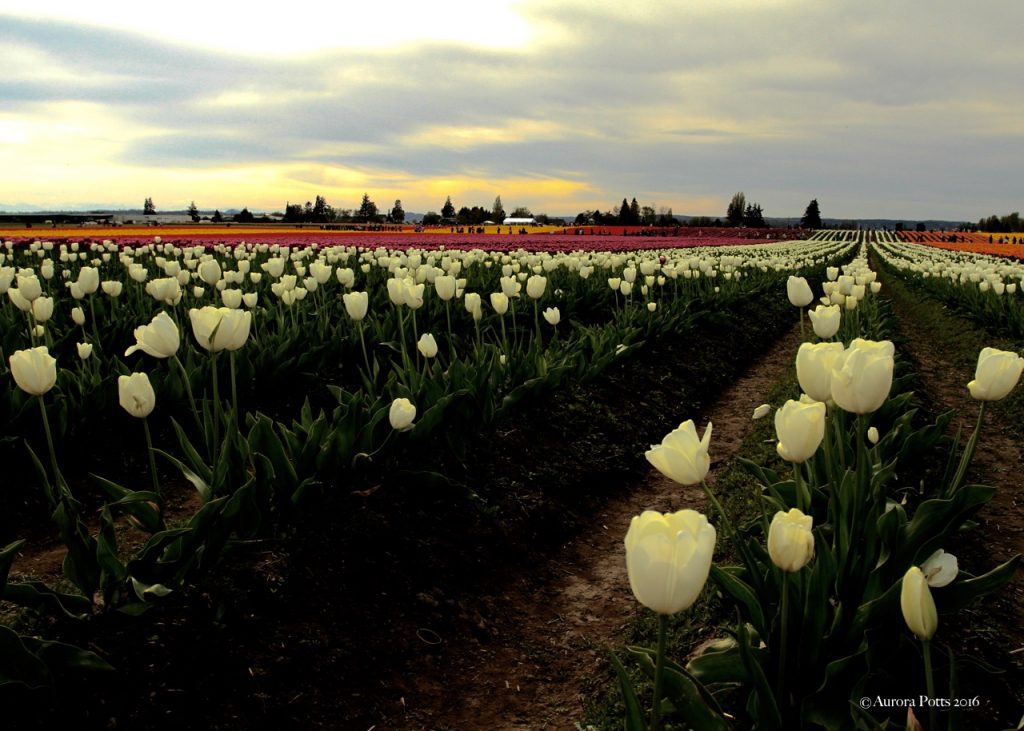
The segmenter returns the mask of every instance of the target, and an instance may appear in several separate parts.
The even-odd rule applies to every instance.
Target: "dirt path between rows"
[[[683,488],[664,478],[654,468],[593,516],[592,527],[567,543],[544,565],[513,575],[497,589],[475,599],[483,637],[442,638],[424,627],[422,640],[435,649],[408,676],[415,679],[403,697],[408,713],[393,726],[402,729],[572,729],[582,717],[589,696],[599,691],[607,674],[608,649],[622,647],[624,630],[641,609],[630,592],[625,566],[623,540],[631,518],[645,509],[672,511],[688,507],[707,512],[701,488]],[[751,428],[753,409],[764,401],[767,391],[793,361],[800,342],[800,328],[794,327],[740,377],[703,414],[679,414],[680,422],[693,417],[701,434],[707,421],[714,423],[711,445],[712,468],[707,481],[712,485],[717,471],[734,456]]]
[[[954,409],[956,414],[950,426],[951,435],[961,428],[964,443],[976,425],[980,403],[972,399],[965,384],[973,378],[977,353],[985,346],[1017,351],[1018,347],[1012,342],[989,337],[977,326],[938,307],[930,307],[908,287],[898,286],[888,288],[899,324],[900,346],[917,372],[919,395],[931,413]],[[1001,419],[999,402],[987,410],[977,450],[966,481],[997,487],[994,497],[976,516],[977,528],[958,536],[956,545],[948,549],[959,557],[960,568],[978,576],[1024,551],[1024,498],[1021,475],[1024,450],[1011,425]],[[983,698],[1006,694],[1017,707],[998,720],[1006,727],[1018,724],[1024,704],[1024,572],[1019,571],[1009,585],[982,599],[980,605],[966,610],[965,621],[939,628],[938,640],[949,643],[962,655],[972,655],[1004,672],[991,676],[989,685],[981,689]]]

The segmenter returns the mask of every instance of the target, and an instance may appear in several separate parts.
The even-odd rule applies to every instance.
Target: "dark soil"
[[[647,508],[663,510],[705,506],[702,493],[669,483],[648,467],[642,453],[684,419],[714,423],[711,481],[751,430],[750,414],[792,362],[800,338],[788,303],[751,305],[741,329],[706,326],[683,339],[652,344],[591,383],[577,385],[526,405],[494,430],[467,438],[460,459],[445,451],[408,455],[404,470],[345,491],[303,522],[301,532],[284,541],[239,547],[209,578],[136,619],[115,615],[53,628],[65,640],[88,646],[116,666],[113,673],[65,681],[59,711],[38,720],[41,727],[144,729],[573,729],[590,702],[608,692],[607,649],[622,645],[628,627],[641,610],[627,587],[622,542],[630,517]],[[993,680],[968,668],[961,674],[995,710],[989,716],[1010,727],[1023,700],[1020,579],[970,614],[970,631],[941,627],[937,638],[1009,671]],[[975,479],[1004,487],[980,517],[981,527],[953,550],[965,569],[978,573],[1022,550],[1021,509],[1017,495],[1020,449],[988,418]],[[899,344],[918,367],[926,403],[933,414],[954,406],[972,426],[977,405],[963,398],[974,366],[951,362],[950,331],[932,332],[928,312],[917,310],[908,294],[894,302],[903,325]],[[445,473],[446,482],[426,473]]]
[[[36,718],[41,727],[148,729],[195,727],[213,729],[565,728],[583,715],[582,695],[615,632],[636,610],[624,574],[621,543],[630,516],[647,507],[663,508],[700,502],[666,484],[653,484],[643,452],[684,419],[715,419],[715,461],[725,457],[732,427],[747,422],[762,393],[732,397],[734,412],[707,411],[715,396],[795,322],[795,310],[784,300],[749,303],[728,321],[706,322],[685,337],[654,343],[610,368],[602,377],[533,401],[490,432],[466,437],[461,458],[446,450],[406,455],[403,470],[389,471],[378,481],[357,484],[302,521],[302,530],[287,540],[238,547],[208,579],[167,599],[142,617],[98,616],[85,624],[61,623],[45,633],[95,650],[117,670],[62,682],[58,711]],[[791,359],[795,341],[780,350]]]

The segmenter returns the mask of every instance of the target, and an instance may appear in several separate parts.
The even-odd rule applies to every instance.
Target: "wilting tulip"
[[[813,293],[806,279],[802,277],[789,276],[787,283],[787,294],[791,304],[797,307],[804,307],[808,305],[813,301],[814,297]]]
[[[639,603],[660,614],[670,615],[688,608],[695,602],[707,580],[716,541],[716,531],[704,515],[692,510],[682,510],[668,515],[649,510],[633,517],[625,537],[626,563],[631,589]]]
[[[837,332],[840,326],[841,320],[841,309],[837,306],[826,306],[819,305],[815,309],[808,312],[814,333],[821,339],[827,339],[833,337]]]
[[[137,418],[145,418],[152,412],[155,406],[155,393],[147,374],[138,372],[130,375],[120,375],[118,381],[119,403],[129,414]]]
[[[389,420],[393,428],[397,431],[405,431],[412,428],[416,413],[416,407],[406,398],[396,398],[391,405],[389,412]]]
[[[343,301],[347,312],[350,318],[355,321],[360,321],[365,318],[368,310],[368,292],[348,292],[343,295]]]
[[[688,420],[665,436],[661,444],[652,446],[645,454],[647,460],[663,474],[679,484],[692,485],[701,482],[708,472],[710,465],[708,450],[713,427],[709,421],[702,439],[698,439],[695,425],[692,420]]]
[[[560,310],[556,307],[551,308],[546,308],[542,313],[545,320],[552,326],[557,326],[560,321]]]
[[[813,518],[796,508],[791,508],[788,512],[778,511],[770,524],[767,540],[767,549],[772,562],[783,571],[796,572],[808,564],[814,555],[815,545],[812,529]]]
[[[752,415],[752,420],[758,420],[768,415],[771,411],[771,404],[762,404],[755,408]]]
[[[156,358],[168,358],[175,355],[180,345],[180,336],[177,326],[173,320],[164,310],[157,314],[149,325],[141,326],[133,330],[137,343],[125,350],[125,357],[139,350]]]
[[[890,341],[875,342],[858,338],[833,361],[831,380],[831,394],[834,401],[839,407],[850,413],[865,414],[874,412],[885,402],[892,384],[894,365],[894,347]]]
[[[78,357],[83,361],[88,359],[91,355],[93,351],[93,345],[90,343],[78,342],[76,346]]]
[[[34,348],[17,351],[9,357],[9,364],[12,375],[19,388],[31,395],[41,396],[50,390],[56,383],[56,359],[49,355],[47,346],[39,346]]]
[[[958,574],[958,559],[952,554],[947,553],[942,549],[938,549],[921,565],[921,569],[930,587],[939,588],[946,586],[952,582]]]
[[[832,368],[835,361],[844,351],[844,344],[828,342],[815,344],[807,343],[801,344],[796,359],[796,372],[801,389],[809,396],[817,401],[826,402],[831,398],[831,388]]]
[[[30,312],[32,309],[32,301],[26,298],[23,294],[20,288],[9,288],[7,291],[8,299],[14,304],[16,308],[24,312]]]
[[[825,404],[817,401],[810,403],[788,400],[784,406],[775,412],[775,426],[778,439],[777,450],[779,456],[789,462],[802,463],[814,455],[821,443],[824,435],[826,409]]]
[[[924,574],[918,566],[912,566],[903,577],[900,598],[901,609],[907,625],[912,632],[921,640],[930,640],[937,629],[938,621],[936,606]]]
[[[1016,352],[1004,351],[987,347],[980,352],[976,368],[975,378],[967,384],[971,397],[983,401],[994,401],[1003,399],[1016,385],[1024,368],[1024,360]]]
[[[434,358],[437,354],[438,350],[438,346],[433,335],[429,333],[424,333],[419,339],[417,343],[417,349],[425,358]]]

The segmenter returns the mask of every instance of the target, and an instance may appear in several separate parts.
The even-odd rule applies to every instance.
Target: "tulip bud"
[[[814,333],[821,339],[827,339],[833,337],[837,332],[840,326],[841,320],[841,309],[837,306],[826,306],[819,305],[815,309],[808,312]]]
[[[1024,368],[1024,360],[1016,352],[1004,351],[986,346],[981,352],[977,362],[975,378],[967,384],[971,397],[983,401],[994,401],[1003,399],[1016,385]]]
[[[874,412],[885,402],[892,384],[894,365],[894,347],[890,341],[875,342],[858,338],[836,358],[832,365],[831,384],[831,395],[836,404],[847,412],[861,414]]]
[[[509,298],[502,292],[490,293],[490,302],[493,308],[498,315],[503,315],[507,312],[509,304]]]
[[[85,315],[84,310],[80,307],[74,307],[71,311],[71,316],[74,323],[79,326],[84,326],[85,322]]]
[[[868,429],[867,433],[867,437],[870,443],[874,445],[878,443],[879,439],[879,433],[876,427],[873,426]]]
[[[778,511],[771,522],[767,539],[767,549],[772,562],[782,570],[788,572],[797,572],[811,561],[814,555],[815,544],[812,530],[813,518],[796,508],[792,508],[788,512]],[[817,404],[823,408],[824,404]]]
[[[83,343],[81,342],[76,344],[77,353],[79,358],[84,361],[90,357],[93,351],[93,345],[90,343]]]
[[[813,301],[814,297],[813,293],[806,279],[802,277],[789,276],[787,283],[787,294],[791,304],[797,307],[804,307],[808,305]]]
[[[709,422],[702,439],[698,439],[695,425],[692,420],[688,420],[666,435],[661,444],[652,446],[645,454],[647,460],[662,473],[674,481],[684,485],[693,485],[702,481],[708,472],[710,465],[708,450],[713,427]]]
[[[924,574],[918,566],[911,566],[902,580],[900,599],[901,609],[906,623],[911,631],[921,640],[930,640],[937,629],[938,620],[936,607]]]
[[[437,354],[438,350],[438,346],[433,335],[429,333],[424,333],[419,339],[417,343],[417,349],[425,358],[434,358]]]
[[[778,440],[777,449],[778,455],[789,462],[801,463],[812,457],[820,445],[824,435],[826,408],[824,403],[816,401],[810,404],[792,400],[788,400],[784,406],[776,411],[775,424]]]
[[[234,310],[224,307],[220,308],[209,306],[198,309],[192,308],[189,313],[194,337],[201,347],[211,352],[217,352],[223,350],[234,351],[239,349],[246,343],[250,331],[252,314],[250,311]]]
[[[9,364],[12,376],[19,388],[31,395],[41,396],[50,390],[56,383],[56,359],[49,355],[47,346],[39,346],[34,348],[17,351],[9,357]]]
[[[831,398],[831,383],[833,362],[845,351],[842,343],[829,343],[814,344],[803,343],[798,350],[796,361],[796,371],[800,387],[808,395],[817,401],[826,402]]]
[[[543,295],[546,288],[547,280],[544,276],[534,275],[527,280],[527,293],[530,298],[534,299],[538,299]]]
[[[479,293],[467,293],[464,298],[464,305],[466,309],[472,316],[475,321],[479,321],[482,317],[481,299]]]
[[[43,323],[49,320],[52,315],[54,307],[54,302],[52,297],[41,296],[32,301],[32,310],[33,318],[39,323]]]
[[[137,418],[145,418],[152,412],[155,406],[155,393],[147,374],[137,372],[129,376],[121,375],[118,379],[119,403],[129,414]]]
[[[365,318],[368,310],[368,292],[348,292],[343,295],[343,301],[347,312],[350,318],[355,321],[360,321]]]
[[[397,431],[405,431],[412,428],[416,413],[416,407],[406,398],[396,398],[391,405],[389,412],[389,420],[393,428]]]
[[[692,510],[682,510],[668,515],[649,510],[633,517],[625,537],[626,565],[631,589],[639,603],[660,614],[670,615],[688,608],[695,602],[707,580],[716,541],[716,531],[704,515]]]

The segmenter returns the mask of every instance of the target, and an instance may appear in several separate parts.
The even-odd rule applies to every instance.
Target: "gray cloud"
[[[305,57],[262,58],[201,51],[118,32],[57,23],[40,23],[0,16],[0,44],[27,47],[82,77],[80,84],[61,76],[0,79],[6,110],[29,110],[48,102],[75,100],[99,103],[162,134],[127,144],[119,161],[138,166],[212,166],[254,163],[317,163],[406,177],[556,175],[607,191],[611,201],[593,201],[604,208],[623,195],[645,198],[645,191],[677,191],[682,196],[723,195],[743,189],[771,215],[799,214],[810,197],[850,201],[837,215],[898,215],[899,205],[922,206],[919,215],[975,216],[1013,206],[1017,174],[1012,161],[1022,159],[1024,136],[1013,127],[1023,104],[1014,94],[1024,51],[1014,33],[1024,22],[1024,4],[1006,3],[986,12],[947,0],[901,3],[870,0],[854,5],[818,3],[752,4],[731,13],[693,12],[691,3],[675,2],[625,16],[588,5],[533,5],[533,21],[564,34],[554,47],[538,49],[476,49],[450,44],[425,43],[384,51],[338,49]],[[461,128],[520,129],[508,120],[531,120],[543,128],[469,145],[421,144],[427,133]]]

